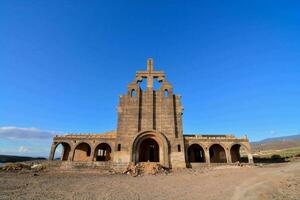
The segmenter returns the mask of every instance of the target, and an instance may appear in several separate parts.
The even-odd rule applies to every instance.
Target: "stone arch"
[[[59,145],[62,145],[62,150],[60,160],[64,161],[68,161],[69,160],[69,156],[71,151],[71,145],[67,142],[58,142],[55,146],[53,154],[52,160],[55,159],[55,152],[56,152]]]
[[[82,142],[78,144],[74,149],[73,157],[73,161],[89,161],[90,155],[91,157],[91,145],[89,143],[85,142]]]
[[[227,161],[227,153],[226,149],[222,144],[218,143],[214,143],[210,145],[208,149],[209,149],[210,162],[213,163],[226,163]]]
[[[136,91],[135,89],[132,89],[130,95],[132,96],[130,97],[135,97],[137,92]]]
[[[110,161],[111,159],[111,146],[107,143],[102,143],[98,144],[95,148],[93,161],[94,160],[95,161]]]
[[[144,141],[152,141],[152,145],[153,144],[157,143],[158,147],[158,156],[159,160],[158,162],[162,165],[166,167],[170,167],[169,162],[169,144],[165,135],[159,132],[155,131],[144,131],[146,132],[141,132],[137,134],[132,143],[131,148],[131,161],[135,163],[136,163],[140,162],[140,158],[141,148]]]
[[[188,160],[188,162],[205,162],[205,153],[204,149],[201,145],[194,143],[195,144],[190,145],[187,150]]]
[[[164,89],[164,96],[167,97],[169,96],[169,90],[168,89]]]
[[[139,162],[159,162],[159,144],[152,138],[146,138],[141,142],[139,150]]]
[[[242,143],[234,143],[232,144],[231,144],[230,148],[230,152],[231,160],[233,163],[238,162],[248,162],[250,163],[252,159],[252,155],[248,147]],[[243,148],[243,149],[247,155],[247,159],[246,160],[241,158],[240,152],[241,154],[241,148]]]

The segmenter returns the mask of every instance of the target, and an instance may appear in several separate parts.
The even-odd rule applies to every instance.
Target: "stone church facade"
[[[126,167],[129,163],[148,162],[156,162],[168,168],[176,168],[195,167],[199,165],[209,165],[215,163],[232,163],[242,161],[241,152],[245,155],[249,163],[253,162],[251,151],[251,147],[247,138],[237,138],[232,135],[208,135],[204,134],[188,135],[183,134],[182,118],[183,114],[183,107],[181,103],[181,96],[173,93],[173,87],[166,79],[164,71],[155,71],[153,68],[153,60],[148,58],[147,65],[147,71],[137,71],[134,81],[127,86],[127,93],[119,97],[117,130],[100,134],[70,134],[62,136],[54,136],[49,159],[53,160],[57,146],[62,144],[61,160],[73,165],[80,164],[85,164],[88,166],[96,166],[108,168],[115,167]],[[158,90],[154,90],[154,81],[158,81],[162,84]],[[142,90],[140,84],[146,80],[147,86],[145,90]]]

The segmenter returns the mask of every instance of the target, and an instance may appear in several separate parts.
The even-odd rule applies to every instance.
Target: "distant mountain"
[[[251,142],[251,145],[254,152],[260,151],[271,150],[277,150],[291,148],[296,147],[300,147],[300,134],[296,134],[298,135],[285,136],[281,137],[268,138],[257,142]]]
[[[299,140],[300,138],[300,134],[296,134],[298,135],[293,135],[287,136],[277,137],[269,138],[259,141],[261,143],[271,142],[275,141],[279,141],[294,140]]]
[[[0,163],[13,162],[21,162],[26,161],[41,160],[46,160],[46,158],[40,157],[32,157],[18,156],[4,155],[0,155]]]

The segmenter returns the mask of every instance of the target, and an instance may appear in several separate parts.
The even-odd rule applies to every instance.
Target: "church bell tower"
[[[119,100],[118,111],[117,139],[116,142],[116,150],[129,152],[132,151],[132,144],[135,137],[139,134],[145,132],[162,133],[166,139],[170,150],[169,155],[173,152],[180,152],[184,145],[183,142],[182,117],[183,109],[181,103],[181,96],[173,94],[173,86],[167,82],[164,71],[154,71],[153,61],[151,58],[147,60],[147,71],[137,71],[134,81],[127,86],[127,95],[121,95]],[[154,90],[154,81],[158,81],[160,83],[160,87],[158,90]],[[147,82],[145,91],[141,89],[141,84],[145,79]],[[132,160],[129,155],[128,161]],[[184,158],[183,153],[181,153]]]

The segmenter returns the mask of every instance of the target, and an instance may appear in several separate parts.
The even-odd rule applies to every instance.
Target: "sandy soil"
[[[34,174],[33,172],[21,173],[10,172],[0,173],[0,199],[101,199],[105,200],[126,199],[134,200],[137,199],[215,199],[229,200],[246,199],[300,199],[300,160],[288,163],[274,164],[260,167],[256,166],[250,167],[244,167],[226,166],[202,169],[190,169],[178,170],[166,175],[146,175],[138,177],[132,177],[128,175],[117,174],[111,175],[107,173],[98,171],[62,172],[51,170]]]

